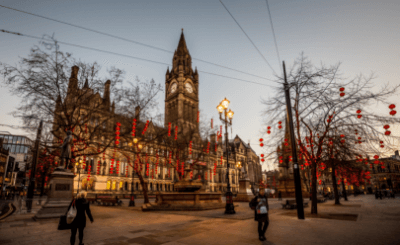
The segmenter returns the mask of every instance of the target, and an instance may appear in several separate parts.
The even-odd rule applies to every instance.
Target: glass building
[[[0,138],[3,138],[3,148],[5,149],[9,149],[10,153],[13,154],[28,154],[29,150],[29,148],[32,144],[31,140],[25,136],[12,135],[8,134],[0,133]]]

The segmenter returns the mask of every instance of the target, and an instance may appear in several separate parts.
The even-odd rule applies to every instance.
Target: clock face
[[[170,92],[173,93],[177,90],[177,85],[178,84],[174,83],[171,85]]]
[[[193,89],[190,83],[186,83],[185,86],[185,88],[188,93],[192,93],[193,91]]]

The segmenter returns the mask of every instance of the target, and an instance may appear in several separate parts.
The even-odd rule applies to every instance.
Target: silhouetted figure
[[[278,200],[282,200],[282,194],[280,190],[278,193]]]
[[[86,225],[86,213],[93,224],[93,217],[92,217],[90,209],[89,204],[86,199],[86,192],[83,191],[77,194],[77,199],[75,200],[75,204],[77,211],[76,217],[75,218],[71,224],[71,236],[70,241],[71,245],[75,244],[76,235],[78,228],[79,230],[79,245],[83,245],[83,232]],[[70,207],[69,205],[68,209],[68,211],[72,204],[72,202],[71,201]]]

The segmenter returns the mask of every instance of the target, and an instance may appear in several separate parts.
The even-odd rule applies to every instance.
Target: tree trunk
[[[144,202],[145,204],[149,203],[148,193],[147,190],[147,185],[144,180],[142,175],[141,175],[140,171],[138,172],[137,172],[139,179],[140,183],[142,187],[144,199]]]
[[[348,201],[347,196],[347,195],[344,183],[344,178],[342,178],[342,184],[344,199],[346,201]]]
[[[340,198],[338,193],[338,189],[336,177],[335,170],[335,164],[333,163],[331,164],[332,168],[332,179],[334,192],[335,198],[335,205],[340,205]]]
[[[42,197],[44,193],[44,189],[45,179],[46,175],[44,173],[42,176],[41,188],[40,197]]]
[[[311,210],[311,214],[317,214],[317,191],[316,186],[317,188],[316,173],[316,162],[314,161],[312,161],[312,199]]]

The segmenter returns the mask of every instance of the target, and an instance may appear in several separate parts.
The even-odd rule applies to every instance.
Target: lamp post
[[[133,139],[133,144],[131,143],[129,144],[133,146],[134,154],[135,154],[134,161],[137,156],[136,156],[141,150],[143,146],[140,144],[138,144],[138,139],[136,138]],[[129,207],[135,206],[134,195],[133,191],[134,187],[134,170],[132,170],[132,174],[131,189],[131,196],[129,204]]]
[[[79,192],[80,176],[80,174],[82,167],[83,160],[81,159],[79,159],[77,163],[76,161],[76,165],[79,176],[78,174],[78,186],[77,195]]]
[[[217,107],[220,116],[220,120],[224,123],[225,123],[225,141],[226,145],[227,163],[227,184],[226,201],[225,214],[235,214],[235,212],[234,208],[233,201],[230,183],[229,178],[229,166],[230,168],[229,161],[228,140],[228,129],[227,131],[228,123],[231,127],[232,123],[232,119],[234,114],[229,108],[228,112],[228,108],[230,101],[225,98]],[[225,116],[223,119],[222,114],[222,112]]]

